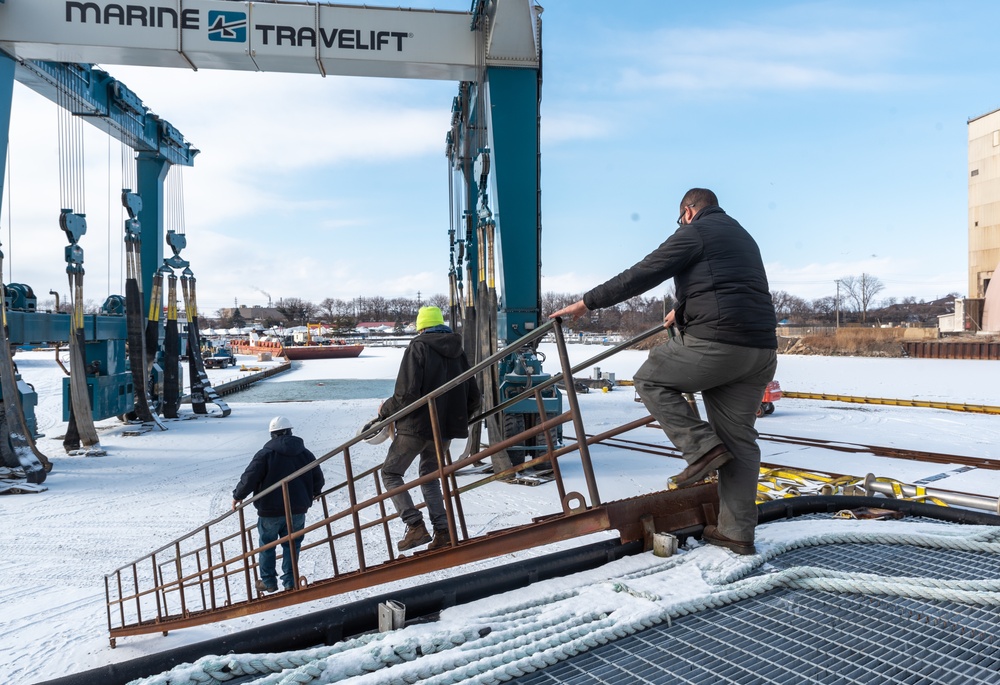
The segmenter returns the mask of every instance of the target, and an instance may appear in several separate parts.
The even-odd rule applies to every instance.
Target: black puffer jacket
[[[302,438],[292,435],[280,435],[269,440],[253,458],[247,467],[233,493],[233,500],[242,500],[252,494],[258,493],[315,460],[315,456],[305,447]],[[314,498],[321,494],[324,483],[324,477],[318,465],[289,483],[288,488],[291,514],[306,514]],[[281,489],[277,488],[254,503],[259,516],[283,517],[285,513]]]
[[[674,278],[676,303],[676,321],[680,330],[696,338],[755,348],[773,349],[777,347],[775,313],[759,248],[748,232],[718,206],[700,210],[690,224],[680,226],[666,241],[635,265],[584,295],[584,302],[590,310],[611,306],[645,292],[670,278]]]
[[[412,340],[404,353],[398,373],[393,396],[383,403],[379,413],[379,419],[385,419],[471,368],[462,347],[462,338],[458,333],[430,331],[422,333]],[[435,400],[442,440],[448,440],[468,437],[468,419],[478,411],[481,400],[478,385],[473,377]],[[429,411],[426,405],[396,422],[396,432],[432,439],[433,435]]]

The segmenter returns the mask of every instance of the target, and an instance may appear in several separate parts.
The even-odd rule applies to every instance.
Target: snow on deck
[[[117,650],[109,647],[104,603],[103,576],[228,510],[232,489],[253,453],[266,441],[268,419],[279,413],[289,417],[312,450],[319,455],[341,443],[374,414],[381,398],[271,404],[235,403],[232,417],[170,421],[168,432],[128,436],[115,418],[97,424],[106,457],[68,457],[62,451],[61,377],[51,351],[36,351],[15,356],[21,375],[38,390],[39,448],[56,464],[43,493],[0,497],[4,525],[0,543],[0,602],[4,608],[0,639],[6,682],[36,682],[188,644],[393,590],[389,585],[218,624],[118,640]],[[760,432],[889,446],[994,458],[1000,439],[999,417],[928,409],[837,404],[833,402],[782,399],[773,414],[757,422]],[[784,390],[1000,405],[997,362],[781,356],[777,376]],[[953,470],[950,466],[842,453],[792,445],[762,442],[763,460],[863,476],[869,472],[910,482]],[[595,445],[592,454],[602,497],[606,502],[659,489],[683,466],[680,460]],[[329,379],[392,379],[403,351],[397,348],[367,348],[359,358],[302,362],[267,383]],[[478,526],[476,533],[529,520],[551,499],[537,489],[497,484],[486,487],[484,496],[466,506],[466,516]],[[645,414],[630,387],[620,387],[609,393],[592,392],[579,397],[587,431],[594,434]],[[609,599],[645,607],[651,600],[608,589],[613,574],[638,572],[643,564],[663,564],[645,554],[596,573],[595,605]],[[1000,478],[995,471],[973,470],[937,480],[934,486],[992,496],[1000,494]],[[685,571],[693,588],[707,564],[724,574],[744,562],[721,550],[697,547],[686,554],[697,562]],[[631,378],[646,353],[628,352],[598,364],[620,380]],[[383,459],[386,446],[359,445],[352,453],[357,468],[368,468]],[[523,552],[451,570],[455,575],[553,551],[553,547]],[[668,445],[661,432],[644,427],[622,437]],[[604,349],[596,346],[570,345],[571,362],[578,363]],[[209,370],[216,383],[235,377],[238,370]],[[558,355],[543,345],[548,358],[545,370],[555,372]],[[632,582],[628,588],[665,597],[665,592]],[[563,590],[576,592],[585,579],[568,579]],[[759,534],[765,549],[771,532],[763,526]],[[241,356],[238,361],[257,367],[255,359]],[[303,554],[304,574],[309,576],[308,557]],[[529,593],[554,591],[550,584]],[[331,470],[328,481],[343,475]]]

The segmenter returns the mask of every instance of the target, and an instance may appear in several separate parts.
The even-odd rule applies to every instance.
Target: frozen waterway
[[[358,379],[326,378],[327,379],[292,380],[285,382],[259,382],[242,391],[227,396],[226,401],[230,403],[252,403],[303,402],[335,400],[384,399],[392,394],[395,381],[386,379]]]

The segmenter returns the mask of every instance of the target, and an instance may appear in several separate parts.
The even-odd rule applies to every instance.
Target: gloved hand
[[[376,417],[368,422],[362,427],[361,433],[366,433],[370,428],[379,423],[381,419]]]

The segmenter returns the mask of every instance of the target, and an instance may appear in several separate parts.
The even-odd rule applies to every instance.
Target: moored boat
[[[237,354],[256,355],[263,353],[267,353],[274,357],[282,356],[290,360],[345,358],[358,357],[364,348],[362,344],[349,344],[343,341],[335,341],[319,343],[295,344],[288,344],[272,336],[258,337],[252,333],[249,339],[240,339],[232,340],[228,343],[232,351]]]
[[[283,355],[290,360],[299,360],[359,357],[365,345],[357,345],[342,343],[333,343],[331,344],[301,345],[289,345],[283,346]]]

